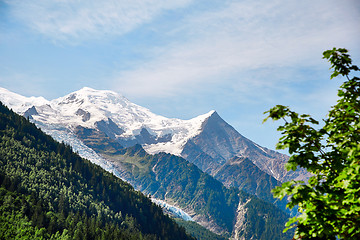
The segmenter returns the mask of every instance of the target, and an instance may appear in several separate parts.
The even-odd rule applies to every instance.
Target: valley
[[[214,110],[189,120],[171,119],[154,114],[147,109],[132,103],[124,97],[114,92],[84,88],[58,99],[48,101],[42,98],[26,98],[1,88],[1,101],[33,122],[44,131],[59,141],[68,144],[82,156],[129,183],[137,189],[167,206],[171,205],[183,213],[184,218],[191,219],[213,232],[230,238],[241,239],[286,239],[288,236],[281,233],[285,222],[291,213],[286,208],[286,199],[280,200],[272,198],[271,189],[288,179],[307,179],[307,175],[305,171],[286,172],[284,166],[288,158],[287,156],[262,147],[244,137],[228,124]]]

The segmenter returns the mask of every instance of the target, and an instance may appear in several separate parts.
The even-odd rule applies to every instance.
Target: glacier
[[[165,201],[154,198],[151,198],[152,203],[153,202],[162,208],[167,210],[168,211],[172,213],[176,216],[183,219],[183,220],[188,221],[194,221],[189,214],[188,214],[181,209],[177,207],[167,203]]]
[[[134,139],[144,128],[156,140],[168,135],[172,135],[170,141],[160,141],[141,144],[148,153],[152,154],[164,152],[180,156],[183,149],[187,141],[200,133],[202,125],[206,119],[210,117],[215,111],[213,110],[207,113],[188,120],[183,120],[175,118],[167,118],[153,113],[148,109],[133,103],[120,94],[107,90],[95,90],[89,87],[85,87],[79,90],[62,97],[49,101],[41,97],[25,97],[9,91],[0,87],[0,100],[9,107],[19,114],[23,114],[30,108],[35,107],[37,113],[30,117],[36,124],[41,123],[44,131],[48,130],[50,132],[53,125],[63,126],[65,130],[66,134],[73,133],[76,126],[92,129],[97,129],[97,124],[103,121],[106,123],[113,122],[122,130],[121,134],[116,135],[116,138],[125,140]],[[84,119],[84,114],[88,115]]]

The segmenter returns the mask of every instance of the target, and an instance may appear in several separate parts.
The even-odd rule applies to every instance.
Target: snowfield
[[[11,92],[3,88],[0,88],[0,100],[9,107],[19,114],[25,114],[30,108],[35,107],[36,114],[31,115],[32,119],[36,124],[40,123],[41,127],[45,132],[53,131],[53,126],[63,126],[63,134],[58,133],[58,140],[67,142],[66,135],[72,132],[77,126],[81,126],[85,128],[97,129],[97,123],[103,121],[109,124],[109,121],[114,122],[123,133],[116,135],[117,138],[128,139],[134,139],[144,129],[156,139],[160,139],[165,136],[171,136],[170,141],[163,141],[150,144],[144,144],[143,147],[148,153],[153,154],[160,152],[165,152],[180,156],[184,146],[188,140],[198,135],[205,120],[211,116],[215,111],[212,111],[189,120],[184,120],[173,118],[167,118],[153,113],[148,109],[135,104],[131,102],[123,96],[115,92],[106,90],[96,90],[86,87],[80,90],[59,98],[49,101],[41,97],[25,97]]]

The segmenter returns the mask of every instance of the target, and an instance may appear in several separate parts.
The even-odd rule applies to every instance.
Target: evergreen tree
[[[28,120],[14,113],[0,103],[0,239],[160,239],[194,239],[186,234],[185,230],[163,213],[161,208],[155,205],[151,201],[128,184],[96,165],[82,158],[72,151],[71,147],[63,143],[58,143],[44,133]]]

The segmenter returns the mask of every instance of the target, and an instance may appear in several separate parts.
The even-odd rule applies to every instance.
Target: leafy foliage
[[[359,71],[358,67],[353,64],[347,50],[334,48],[323,53],[325,59],[329,61],[333,70],[331,79],[340,75],[346,78],[338,91],[339,100],[336,105],[332,107],[326,119],[323,120],[323,127],[314,128],[320,124],[309,115],[305,114],[300,115],[292,111],[287,107],[278,105],[267,112],[268,116],[264,121],[270,118],[274,120],[284,119],[285,124],[277,129],[283,134],[277,146],[278,149],[288,149],[291,156],[287,165],[288,170],[294,170],[298,167],[306,168],[313,175],[308,182],[294,181],[287,182],[273,191],[276,197],[282,198],[286,195],[292,196],[288,207],[299,206],[300,215],[290,219],[287,225],[289,229],[297,225],[295,239],[342,239],[360,239],[360,111],[360,78],[350,75],[354,71]]]
[[[184,229],[180,227],[171,219],[163,214],[161,208],[152,203],[149,199],[129,185],[108,172],[84,159],[72,151],[71,147],[55,141],[27,120],[11,111],[0,103],[0,239],[194,239],[185,233]]]

